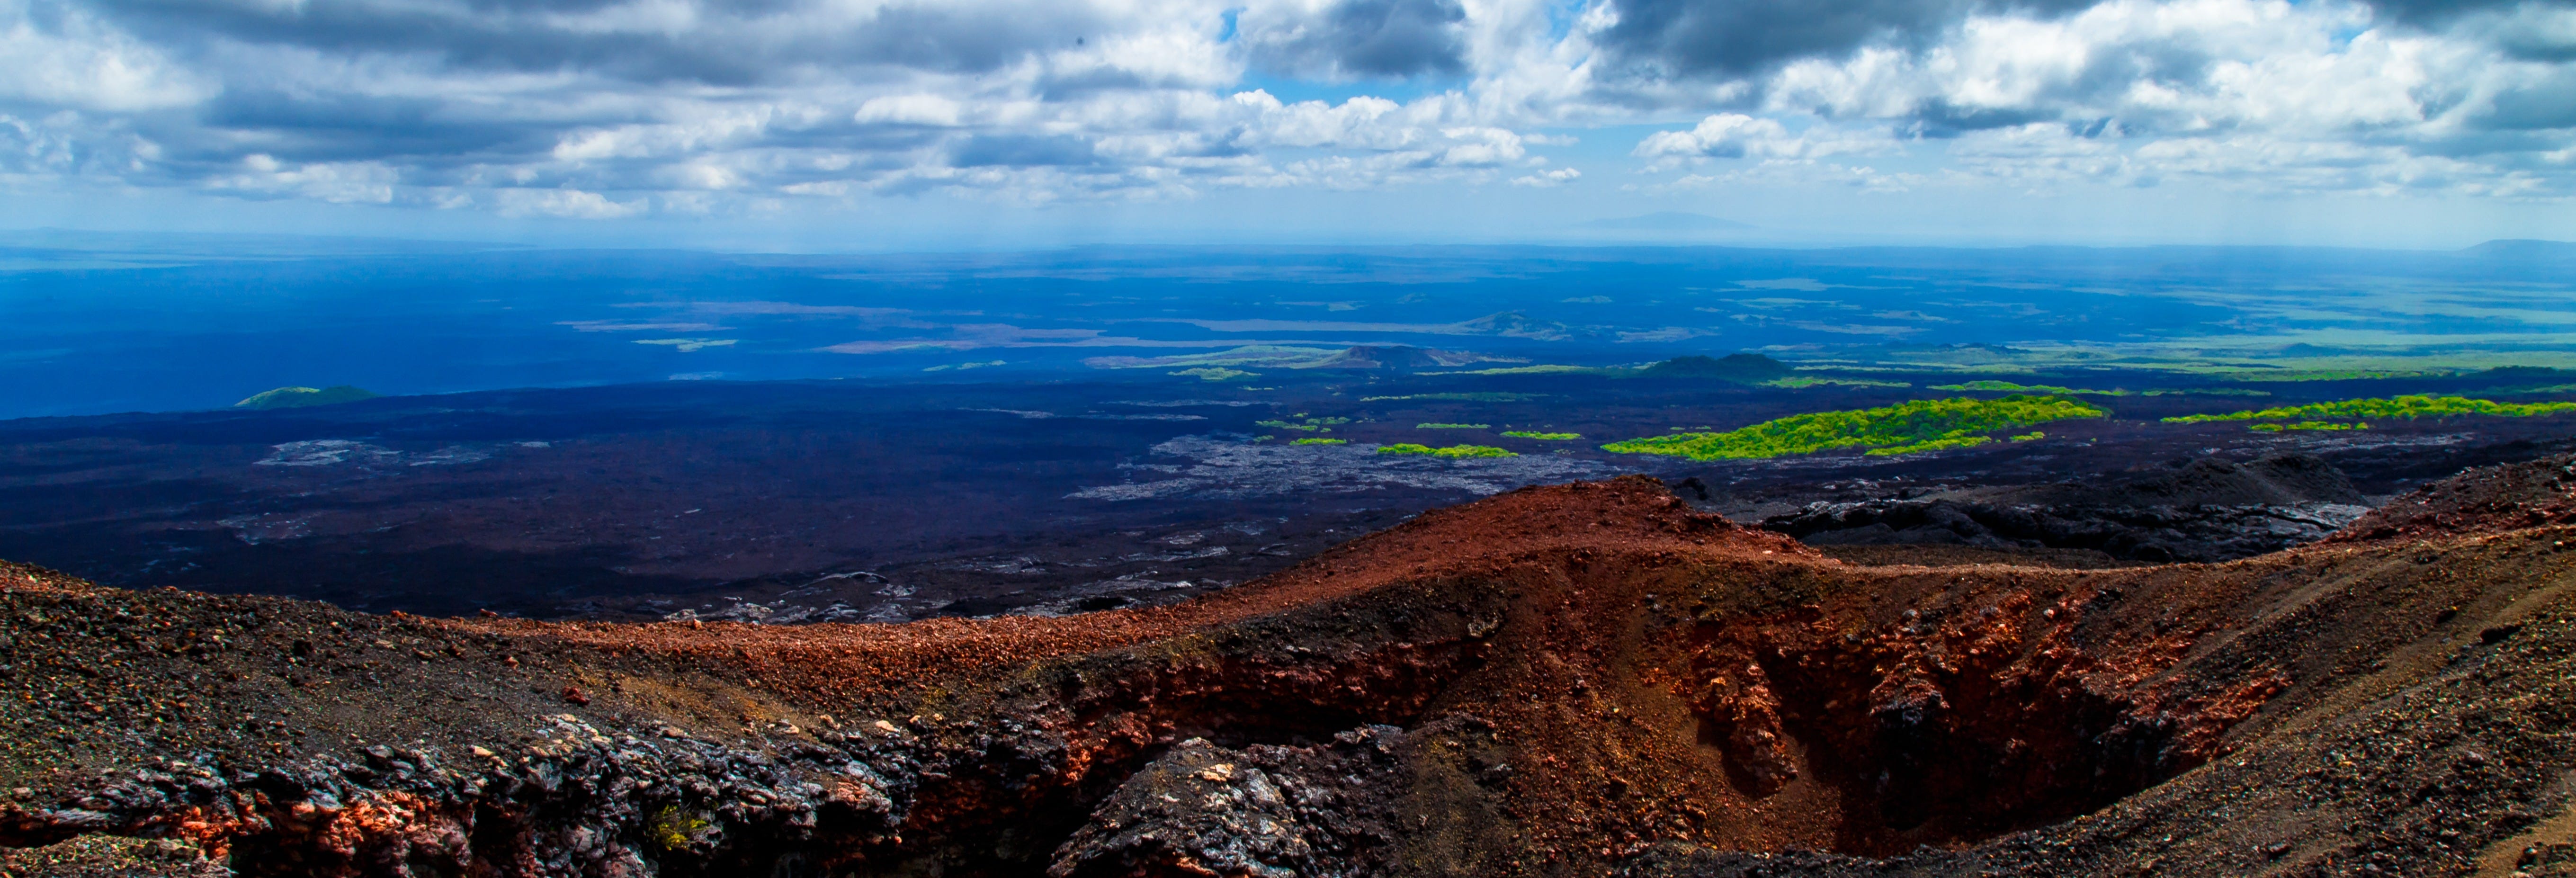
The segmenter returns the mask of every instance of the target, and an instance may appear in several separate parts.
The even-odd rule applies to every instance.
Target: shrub
[[[1495,458],[1519,456],[1514,452],[1497,447],[1473,445],[1457,445],[1441,448],[1436,448],[1414,443],[1396,443],[1378,447],[1378,453],[1400,455],[1429,455],[1450,458]]]
[[[2223,414],[2194,415],[2163,418],[2166,423],[2198,423],[2224,421],[2308,421],[2440,417],[2471,414],[2510,417],[2526,417],[2576,410],[2576,402],[2510,403],[2456,396],[2402,395],[2393,397],[2358,399],[2240,411]]]
[[[1986,400],[1960,398],[1916,401],[1886,407],[1795,415],[1721,433],[1688,433],[1630,440],[1601,446],[1611,452],[1675,455],[1696,460],[1765,458],[1843,448],[1903,449],[1886,453],[1975,445],[1985,440],[1980,434],[2067,419],[2106,417],[2108,410],[2064,397],[2016,395]]]

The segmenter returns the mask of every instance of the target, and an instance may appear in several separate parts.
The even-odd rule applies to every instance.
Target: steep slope
[[[1049,619],[940,620],[899,626],[567,625],[351,614],[313,603],[102,589],[28,567],[0,570],[0,841],[62,864],[86,858],[132,874],[192,874],[202,855],[252,875],[1400,875],[2117,874],[2145,871],[2467,874],[2477,865],[2576,859],[2562,820],[2576,750],[2561,731],[2576,708],[2565,524],[2529,518],[2318,545],[2232,563],[2089,571],[2010,567],[1855,567],[1684,506],[1650,479],[1533,488],[1425,515],[1261,581],[1173,607]],[[159,847],[113,842],[110,835],[172,839]]]

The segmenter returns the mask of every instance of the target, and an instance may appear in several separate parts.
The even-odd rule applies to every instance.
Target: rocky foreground
[[[2576,734],[2576,578],[2576,461],[2560,458],[2463,476],[2390,503],[2324,542],[2234,562],[2082,570],[2013,566],[1858,566],[1690,508],[1645,478],[1529,489],[1422,516],[1263,580],[1168,608],[899,625],[577,624],[363,615],[298,601],[104,589],[31,567],[0,568],[0,871],[15,875],[1643,875],[2576,874]]]

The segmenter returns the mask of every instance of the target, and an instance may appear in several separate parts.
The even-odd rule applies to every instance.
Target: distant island
[[[324,388],[293,386],[276,388],[254,395],[235,404],[235,408],[258,410],[286,409],[339,404],[376,398],[378,394],[351,385],[338,385]]]

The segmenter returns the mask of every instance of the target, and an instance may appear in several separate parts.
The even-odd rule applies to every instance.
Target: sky
[[[0,227],[378,235],[596,245],[795,250],[977,249],[1092,243],[1700,242],[1766,244],[2249,243],[2449,248],[2495,238],[2576,238],[2576,2],[2254,0],[631,0],[0,0]]]

